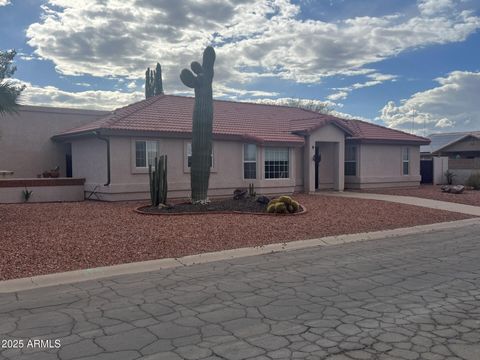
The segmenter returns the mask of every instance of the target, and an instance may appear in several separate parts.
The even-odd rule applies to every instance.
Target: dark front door
[[[432,184],[433,182],[433,160],[422,160],[420,161],[420,165],[421,183],[424,184]]]
[[[315,170],[315,189],[318,189],[319,185],[319,170],[320,156],[319,147],[317,146],[315,146],[315,155],[314,160],[315,166],[314,164]]]

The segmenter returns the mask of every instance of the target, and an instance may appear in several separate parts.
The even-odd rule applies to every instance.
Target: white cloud
[[[334,101],[343,100],[347,98],[351,91],[374,86],[379,85],[387,81],[396,81],[397,77],[396,75],[378,73],[374,72],[376,73],[367,74],[366,77],[372,79],[362,83],[355,83],[351,85],[346,87],[335,88],[333,89],[338,91],[334,93],[327,96],[327,99]]]
[[[347,98],[348,94],[348,92],[343,90],[335,93],[331,94],[327,96],[327,99],[334,101],[343,100]]]
[[[414,128],[417,133],[427,133],[443,131],[464,131],[476,129],[480,130],[480,114],[478,102],[478,95],[480,91],[480,72],[454,71],[444,77],[436,79],[440,86],[428,90],[416,93],[398,106],[392,101],[387,103],[381,111],[380,119],[389,127],[410,130]]]
[[[131,82],[127,84],[127,88],[131,90],[136,89],[137,87],[136,83],[135,81],[131,81]]]
[[[38,105],[59,107],[76,108],[104,110],[110,111],[116,108],[127,105],[140,100],[144,99],[144,94],[140,92],[125,93],[118,91],[111,91],[91,90],[75,92],[70,92],[61,90],[53,86],[39,87],[23,81],[15,80],[17,83],[26,85],[25,89],[20,95],[19,103],[25,105]]]
[[[5,6],[10,4],[10,0],[0,0],[0,6]]]
[[[372,69],[367,69],[368,64],[392,57],[403,51],[428,45],[462,41],[480,27],[480,18],[468,11],[461,11],[449,6],[450,1],[442,0],[442,6],[434,5],[438,0],[419,0],[419,13],[408,16],[393,15],[377,17],[359,17],[329,23],[318,20],[303,20],[299,18],[300,7],[287,0],[105,0],[50,0],[44,8],[44,15],[40,22],[30,25],[27,31],[28,44],[36,49],[36,55],[54,62],[58,71],[67,75],[84,74],[99,76],[124,76],[133,79],[143,78],[144,69],[158,61],[162,64],[166,92],[184,90],[178,78],[181,69],[194,60],[200,60],[201,51],[208,44],[214,44],[218,55],[215,78],[226,86],[250,81],[263,77],[273,77],[305,83],[314,83],[326,76],[372,74]]]

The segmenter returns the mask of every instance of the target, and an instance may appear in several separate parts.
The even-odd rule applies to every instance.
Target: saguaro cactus
[[[192,202],[203,204],[208,202],[208,187],[211,163],[212,145],[213,110],[212,84],[214,73],[213,69],[216,55],[213,47],[208,46],[203,53],[203,60],[202,64],[195,61],[191,63],[191,71],[187,69],[183,69],[180,75],[181,80],[185,86],[195,89],[195,101],[193,113],[192,128],[192,151],[191,174],[191,194]]]
[[[154,171],[152,171],[152,165],[149,165],[150,194],[152,206],[158,207],[166,204],[167,200],[167,193],[168,189],[167,178],[167,155],[161,155],[159,159],[155,158]]]

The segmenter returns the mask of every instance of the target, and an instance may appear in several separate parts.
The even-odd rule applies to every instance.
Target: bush
[[[473,188],[475,190],[480,190],[480,172],[476,172],[478,173],[472,173],[469,177],[466,182],[466,185]]]
[[[449,170],[447,170],[444,174],[445,177],[448,185],[452,185],[453,183],[453,179],[457,176],[454,173]]]

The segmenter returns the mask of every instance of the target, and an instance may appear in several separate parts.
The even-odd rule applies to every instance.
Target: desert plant
[[[446,171],[445,171],[444,175],[446,179],[448,185],[452,185],[453,183],[453,181],[456,176],[454,173],[449,170],[448,170]]]
[[[28,190],[26,186],[25,189],[22,191],[22,195],[24,202],[28,202],[31,197],[31,196],[33,192],[32,190]]]
[[[289,196],[281,196],[274,199],[269,202],[267,206],[267,212],[272,213],[294,213],[300,211],[300,204]]]
[[[150,189],[151,205],[154,207],[158,207],[162,205],[166,205],[167,199],[168,186],[167,179],[167,155],[163,155],[158,158],[159,159],[155,158],[154,169],[152,172],[152,165],[149,165],[149,177]]]
[[[253,183],[250,183],[249,186],[248,193],[249,191],[249,196],[251,197],[255,197],[256,195],[256,193],[255,188]]]
[[[16,54],[16,50],[10,50],[6,51],[0,51],[0,116],[9,113],[15,113],[19,106],[17,102],[18,98],[25,87],[24,85],[19,86],[13,81],[4,80],[12,77],[16,70],[16,66],[13,65],[14,58]]]
[[[192,203],[204,204],[208,202],[208,189],[211,163],[212,143],[213,121],[213,107],[212,84],[214,74],[215,50],[210,46],[204,50],[202,64],[195,61],[191,63],[191,71],[187,69],[183,69],[180,75],[181,80],[186,86],[194,89],[195,95],[192,124],[192,152],[191,175],[191,197]]]
[[[480,172],[475,172],[477,173],[472,173],[468,178],[466,182],[466,185],[473,188],[475,190],[480,190]]]
[[[154,71],[147,67],[145,74],[145,98],[147,99],[153,96],[158,95],[163,93],[163,88],[162,73],[161,66],[158,62]]]

